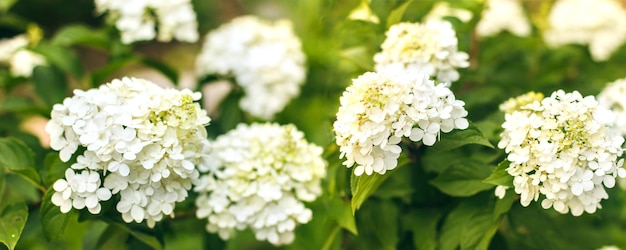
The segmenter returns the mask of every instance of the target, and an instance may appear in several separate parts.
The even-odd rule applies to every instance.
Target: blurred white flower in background
[[[205,165],[200,168],[203,173],[200,179],[200,183],[194,190],[200,194],[196,201],[198,218],[207,218],[207,231],[213,233],[217,232],[222,239],[229,239],[238,230],[251,229],[259,240],[266,240],[275,245],[290,244],[294,238],[294,228],[299,224],[308,223],[312,217],[312,211],[304,206],[304,202],[311,202],[321,194],[321,180],[325,175],[326,163],[322,157],[323,149],[306,141],[302,132],[292,125],[280,125],[271,123],[257,124],[252,125],[240,124],[234,129],[218,137],[210,143],[210,153]]]
[[[612,128],[613,115],[610,111],[599,105],[593,96],[582,97],[577,91],[568,94],[561,90],[555,92],[549,97],[531,102],[514,111],[505,113],[505,122],[501,125],[504,129],[497,147],[505,149],[510,166],[505,170],[514,177],[513,184],[515,193],[520,194],[520,202],[524,207],[543,196],[541,206],[546,209],[551,207],[560,213],[570,213],[577,217],[584,212],[593,213],[601,207],[600,200],[609,198],[605,188],[613,188],[617,178],[626,178],[626,171],[623,167],[623,159],[618,159],[622,154],[623,137]],[[495,190],[497,196],[502,197],[506,191],[499,187]]]
[[[355,79],[342,95],[336,121],[333,125],[336,136],[336,143],[340,146],[341,158],[347,158],[343,163],[346,167],[351,167],[356,163],[354,173],[357,177],[363,174],[370,175],[374,172],[384,174],[389,170],[396,168],[398,158],[402,150],[398,144],[403,137],[407,137],[412,141],[416,142],[421,141],[425,145],[431,146],[438,140],[440,132],[447,133],[454,129],[466,129],[469,125],[465,117],[468,113],[464,108],[464,102],[456,99],[451,90],[443,83],[435,85],[434,81],[428,79],[428,75],[415,76],[410,73],[380,73],[368,72]]]
[[[427,74],[439,81],[449,83],[458,80],[459,74],[455,68],[464,68],[469,66],[468,57],[467,53],[458,51],[458,41],[455,30],[449,22],[441,20],[439,21],[431,20],[424,23],[407,23],[405,22],[392,25],[386,32],[386,40],[381,44],[382,51],[374,55],[375,67],[376,71],[379,72],[391,69],[405,69],[415,75]]]
[[[106,14],[109,21],[120,31],[122,43],[128,44],[139,41],[144,41],[156,39],[162,42],[168,42],[174,39],[185,42],[196,42],[198,39],[198,25],[196,19],[196,15],[190,0],[95,0],[96,9],[99,14]]]
[[[294,34],[291,22],[287,20],[272,22],[260,19],[254,16],[243,16],[234,19],[211,32],[206,36],[204,44],[196,63],[198,76],[216,75],[233,77],[236,82],[246,93],[240,101],[240,107],[245,111],[258,118],[266,120],[271,120],[275,114],[283,110],[289,101],[300,93],[300,85],[304,82],[306,73],[305,65],[305,56],[301,48],[301,42]]]
[[[31,76],[34,68],[39,65],[45,65],[46,61],[44,57],[27,49],[29,42],[27,35],[19,35],[12,38],[4,39],[0,39],[0,64],[6,64],[9,66],[11,75],[16,76],[27,77]]]
[[[77,209],[88,208],[91,213],[99,213],[100,209],[99,201],[107,200],[113,195],[119,194],[120,198],[115,208],[122,214],[123,221],[140,223],[145,220],[150,227],[167,215],[173,216],[173,210],[176,202],[183,201],[200,174],[195,167],[206,163],[202,160],[206,155],[207,143],[205,127],[211,120],[195,101],[200,100],[200,93],[194,93],[188,90],[164,89],[146,80],[134,78],[123,78],[86,91],[75,90],[73,97],[66,98],[63,103],[54,105],[46,130],[50,136],[50,145],[52,149],[59,150],[61,161],[68,162],[75,155],[76,160],[66,172],[65,179],[59,179],[54,184],[53,204],[60,206],[63,213],[68,212],[72,206]],[[78,151],[83,154],[73,155]]]
[[[476,27],[476,32],[478,36],[484,37],[493,36],[503,31],[508,31],[514,35],[524,37],[530,35],[531,27],[520,0],[487,0],[485,4],[486,8],[482,12],[481,18]]]
[[[626,11],[619,1],[613,0],[559,0],[553,5],[548,18],[548,28],[544,34],[544,39],[549,46],[556,47],[566,44],[575,44],[588,45],[591,56],[594,61],[604,61],[609,59],[613,52],[617,50],[626,40]]]
[[[608,83],[602,91],[598,94],[597,98],[600,105],[606,108],[611,110],[615,115],[615,128],[619,130],[622,136],[626,136],[626,78],[624,78]]]
[[[447,17],[451,17],[455,18],[464,23],[470,22],[473,16],[471,11],[464,9],[451,7],[448,2],[437,2],[432,8],[429,13],[424,16],[423,20],[426,21],[434,20],[435,21],[440,21]]]

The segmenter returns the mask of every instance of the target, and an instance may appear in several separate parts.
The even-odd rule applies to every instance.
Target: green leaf
[[[6,96],[0,105],[0,110],[2,111],[20,113],[27,112],[31,110],[35,110],[33,103],[29,100],[25,98],[19,96],[9,95],[11,96]]]
[[[41,43],[32,50],[45,56],[48,62],[56,66],[60,69],[66,73],[69,73],[76,77],[80,78],[83,74],[83,70],[82,63],[74,52],[68,48],[63,47],[50,44],[46,43]]]
[[[400,22],[407,8],[412,2],[413,1],[407,1],[402,4],[390,12],[389,16],[387,18],[386,24],[387,28],[388,28],[395,24]]]
[[[496,185],[506,186],[508,187],[512,186],[513,180],[514,179],[506,170],[511,162],[505,160],[501,162],[498,165],[491,174],[485,179],[482,181],[485,183]]]
[[[67,94],[67,85],[66,80],[64,74],[57,69],[53,67],[47,66],[37,66],[34,70],[32,75],[33,81],[35,85],[35,91],[45,102],[50,108],[55,104],[63,102],[63,101]]]
[[[399,238],[399,224],[400,218],[399,207],[392,200],[370,200],[367,204],[357,215],[357,224],[359,229],[358,244],[354,249],[377,249],[388,250],[397,249]]]
[[[476,125],[470,122],[469,127],[464,130],[454,130],[449,133],[441,133],[441,139],[434,144],[431,148],[437,151],[445,151],[454,149],[465,145],[472,144],[476,144],[486,146],[490,148],[494,148],[494,147],[479,129]]]
[[[65,177],[65,170],[70,167],[71,164],[61,161],[59,157],[57,152],[52,152],[47,154],[44,160],[44,166],[45,172],[42,174],[44,186],[52,186],[55,181]]]
[[[467,200],[462,202],[450,212],[444,221],[441,231],[439,242],[440,249],[444,250],[461,248],[462,249],[487,249],[488,245],[495,233],[500,222],[499,218],[494,219],[493,212],[493,204],[485,201],[493,197],[485,196]]]
[[[105,33],[100,30],[94,30],[93,28],[80,24],[75,24],[73,25],[68,25],[64,27],[55,34],[50,43],[53,45],[62,46],[68,47],[77,44],[84,45],[88,45],[104,49],[108,48],[108,39]]]
[[[148,58],[143,58],[141,59],[141,63],[158,71],[168,78],[172,83],[177,84],[179,79],[179,76],[177,71],[168,65],[162,62]]]
[[[354,216],[351,210],[351,205],[347,202],[345,202],[338,197],[332,198],[327,204],[326,209],[329,218],[336,220],[337,224],[350,232],[355,235],[359,234],[358,233],[356,225]]]
[[[124,230],[127,230],[130,234],[132,236],[141,242],[155,250],[159,250],[163,249],[163,247],[161,243],[157,238],[156,236],[135,230],[131,230],[130,228],[124,226],[124,224],[119,224],[117,225],[122,225]]]
[[[109,224],[104,232],[99,236],[97,243],[97,249],[110,249],[125,250],[129,248],[126,243],[129,237],[129,232],[125,230],[121,230],[120,227],[114,224]]]
[[[66,213],[62,213],[59,207],[51,203],[51,199],[52,195],[55,191],[51,187],[45,194],[42,199],[42,202],[40,210],[40,217],[43,229],[44,234],[47,240],[51,241],[60,239],[63,235],[70,221],[76,221],[78,218],[78,214],[73,211]]]
[[[512,191],[510,189],[502,199],[497,199],[496,202],[494,209],[494,217],[498,218],[508,212],[511,208],[516,199],[516,193]]]
[[[383,175],[376,173],[372,173],[372,175],[366,175],[364,174],[360,176],[351,175],[351,187],[352,197],[351,204],[353,214],[356,210],[360,208],[363,203],[370,195],[378,189],[378,187],[395,171],[391,170],[393,171],[389,171]]]
[[[9,10],[17,1],[18,0],[1,0],[0,3],[0,13],[3,13]]]
[[[15,138],[0,138],[0,156],[0,167],[3,167],[24,177],[36,186],[39,186],[41,179],[35,167],[35,155],[31,149],[26,144],[20,140]]]
[[[492,188],[492,185],[481,181],[490,174],[493,168],[490,166],[475,160],[463,160],[453,164],[433,180],[429,182],[443,192],[449,195],[462,197],[471,196],[479,192]]]
[[[0,242],[4,243],[8,248],[9,250],[13,250],[19,239],[22,233],[23,229],[28,217],[28,209],[25,202],[17,202],[19,203],[14,203],[5,207],[0,214]]]
[[[431,250],[437,249],[437,228],[440,220],[442,216],[442,212],[438,210],[434,209],[418,209],[411,212],[411,214],[407,216],[406,220],[402,220],[406,223],[410,223],[410,229],[412,232],[415,249],[420,249]]]

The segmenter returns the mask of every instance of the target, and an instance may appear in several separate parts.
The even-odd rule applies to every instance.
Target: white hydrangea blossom
[[[291,22],[287,20],[281,20],[274,22],[262,20],[254,16],[243,16],[234,19],[208,34],[196,63],[197,73],[201,76],[216,74],[224,76],[232,76],[245,93],[240,102],[240,107],[247,112],[256,117],[266,120],[271,120],[275,114],[283,110],[289,101],[300,93],[300,86],[304,81],[306,73],[305,65],[305,56],[301,48],[301,42],[294,34]]]
[[[508,31],[517,36],[524,37],[529,35],[531,31],[531,26],[524,12],[524,10],[520,0],[489,0],[485,3],[486,7],[482,12],[482,16],[476,27],[476,32],[478,36],[485,37],[492,36],[504,31]]]
[[[294,228],[299,224],[308,223],[312,217],[312,211],[304,206],[303,201],[310,202],[322,193],[320,183],[325,174],[326,164],[322,157],[323,148],[306,142],[303,134],[295,126],[267,123],[249,125],[241,124],[229,132],[216,138],[210,145],[210,151],[206,167],[200,170],[207,172],[200,179],[200,184],[194,189],[200,194],[196,201],[198,218],[207,218],[208,222],[206,229],[213,233],[217,232],[222,239],[228,239],[238,230],[249,228],[254,232],[258,240],[266,240],[275,245],[290,244],[294,238]]]
[[[107,13],[109,19],[116,27],[120,31],[122,43],[129,44],[138,41],[151,40],[155,38],[159,41],[164,42],[168,42],[174,39],[185,42],[196,42],[199,38],[196,17],[192,4],[190,0],[95,0],[96,9],[99,14]]]
[[[626,11],[622,6],[619,1],[613,0],[559,0],[553,5],[548,18],[549,27],[544,34],[544,38],[547,44],[551,46],[556,47],[566,44],[575,44],[588,45],[593,60],[598,61],[604,61],[610,58],[611,54],[615,51],[623,44],[626,39]]]
[[[27,35],[19,35],[9,39],[0,39],[0,64],[5,64],[9,65],[11,75],[16,76],[28,77],[32,75],[33,69],[37,66],[46,64],[44,57],[27,49],[29,43]]]
[[[402,68],[417,74],[428,74],[435,78],[436,80],[449,83],[458,80],[459,74],[455,68],[463,68],[469,66],[468,57],[468,53],[457,51],[458,40],[455,31],[449,22],[442,20],[430,20],[423,23],[407,23],[405,22],[392,25],[386,33],[386,38],[381,46],[382,51],[374,55],[375,67],[376,71],[380,72],[390,69]]]
[[[354,174],[358,176],[364,174],[370,175],[374,172],[381,174],[396,167],[401,148],[398,144],[404,136],[415,142],[421,141],[427,146],[433,145],[439,137],[440,132],[447,133],[454,129],[466,129],[469,124],[466,118],[467,112],[464,108],[464,102],[456,99],[451,90],[444,84],[436,84],[425,75],[418,77],[394,74],[368,72],[353,80],[352,85],[347,88],[340,99],[340,105],[334,127],[337,143],[340,147],[341,158],[347,158],[343,163],[346,167],[351,167],[356,163]]]
[[[622,167],[623,159],[617,159],[622,155],[624,138],[611,128],[613,114],[599,105],[593,96],[584,97],[576,91],[569,93],[559,90],[540,101],[535,101],[505,115],[504,129],[498,147],[505,149],[510,166],[505,170],[514,177],[513,183],[514,191],[521,196],[520,202],[524,207],[543,196],[542,207],[546,209],[552,208],[563,214],[570,212],[573,216],[580,216],[583,212],[592,213],[601,208],[600,201],[609,197],[604,187],[611,188],[615,185],[616,179],[626,177],[626,170]],[[505,189],[496,190],[497,196],[504,196]]]
[[[204,126],[211,120],[196,102],[201,96],[188,90],[164,89],[146,80],[134,78],[123,78],[86,91],[75,90],[73,97],[67,98],[60,104],[54,104],[50,120],[45,128],[49,135],[51,148],[60,151],[61,161],[68,162],[80,146],[85,150],[83,154],[76,156],[76,160],[66,172],[65,179],[59,179],[54,184],[53,204],[60,206],[63,213],[68,212],[73,207],[77,209],[88,208],[91,213],[99,213],[100,209],[99,201],[107,200],[113,195],[119,194],[120,199],[116,206],[125,222],[135,221],[139,223],[145,220],[150,227],[167,215],[173,216],[174,203],[185,200],[188,191],[199,176],[199,171],[194,167],[203,165],[208,143]]]
[[[597,95],[599,105],[611,110],[615,115],[615,126],[620,132],[622,136],[626,136],[626,99],[624,98],[626,95],[626,78],[608,83],[606,87]]]

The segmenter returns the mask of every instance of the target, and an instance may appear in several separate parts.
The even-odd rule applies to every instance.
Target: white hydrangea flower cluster
[[[325,174],[326,163],[321,156],[324,149],[306,141],[302,132],[292,125],[280,125],[271,123],[250,125],[240,124],[234,129],[211,142],[207,168],[201,170],[208,172],[200,177],[200,184],[194,189],[200,194],[196,201],[198,218],[207,218],[208,222],[206,229],[211,233],[217,232],[222,239],[228,239],[238,230],[249,228],[254,232],[258,240],[266,240],[275,245],[290,244],[294,238],[294,228],[299,224],[308,223],[312,217],[312,211],[304,206],[303,201],[310,202],[322,193],[320,183]]]
[[[482,13],[482,17],[476,27],[476,32],[478,36],[483,37],[493,36],[503,31],[508,31],[517,36],[524,37],[529,35],[531,31],[531,27],[520,0],[489,0],[485,2],[486,7]]]
[[[583,97],[577,90],[569,94],[560,89],[540,101],[535,101],[505,115],[504,129],[498,147],[505,149],[510,166],[505,170],[514,177],[513,184],[515,193],[520,194],[520,203],[527,207],[533,200],[537,201],[540,195],[545,196],[540,205],[546,209],[552,208],[563,214],[570,212],[575,216],[580,216],[583,212],[592,213],[601,208],[600,201],[609,197],[604,187],[611,188],[615,185],[616,179],[626,177],[626,170],[622,167],[623,159],[618,160],[623,151],[621,146],[625,140],[615,130],[611,129],[613,113],[599,105],[593,96]],[[498,196],[504,196],[504,188],[499,187],[495,190]]]
[[[624,78],[608,83],[606,87],[597,95],[599,105],[611,110],[615,115],[615,126],[620,132],[622,136],[626,136],[626,99],[624,98],[626,95],[626,78]]]
[[[60,206],[63,213],[68,212],[73,207],[77,209],[88,208],[91,213],[99,213],[100,207],[99,202],[108,200],[112,195],[119,194],[120,198],[115,208],[122,214],[123,221],[140,223],[145,220],[150,227],[167,215],[173,215],[175,203],[183,201],[199,175],[198,167],[206,164],[205,160],[208,141],[204,127],[211,120],[196,102],[201,96],[188,90],[164,89],[146,80],[134,78],[123,78],[86,91],[75,90],[73,97],[65,99],[62,104],[54,104],[50,120],[45,128],[49,135],[51,148],[60,151],[60,159],[67,163],[80,147],[85,152],[77,156],[76,160],[66,172],[65,179],[59,179],[54,184],[53,204]]]
[[[304,82],[306,73],[305,65],[305,56],[301,48],[301,42],[294,34],[291,22],[287,20],[280,20],[272,23],[254,16],[243,16],[234,19],[208,34],[196,63],[197,73],[201,76],[215,74],[225,76],[232,76],[245,93],[240,102],[240,107],[247,112],[256,117],[266,120],[272,119],[275,114],[283,110],[289,101],[300,93],[300,85]]]
[[[15,76],[28,77],[32,75],[33,69],[37,66],[46,64],[46,61],[44,57],[27,49],[29,42],[27,35],[19,35],[12,38],[4,39],[0,39],[0,64],[5,64],[9,65],[11,75]]]
[[[129,44],[138,41],[144,41],[151,40],[155,38],[159,41],[164,42],[168,42],[174,39],[185,42],[195,42],[199,39],[196,15],[190,0],[95,0],[96,9],[99,14],[107,13],[109,19],[116,27],[120,31],[122,43]]]
[[[449,83],[458,80],[459,74],[455,68],[464,68],[469,66],[468,57],[468,53],[457,51],[458,41],[455,30],[449,22],[442,20],[430,20],[423,23],[407,23],[405,22],[392,25],[386,33],[386,38],[381,46],[382,51],[374,55],[375,68],[378,73],[390,69],[395,69],[399,68],[414,72],[414,74],[428,74],[435,78],[436,80]]]
[[[415,142],[422,141],[424,145],[432,146],[437,140],[441,132],[447,133],[454,129],[465,129],[470,125],[465,118],[468,114],[464,107],[464,102],[456,99],[451,90],[443,83],[437,85],[425,75],[419,77],[382,73],[368,72],[353,80],[352,85],[347,88],[340,99],[340,106],[333,126],[336,136],[336,142],[340,146],[341,158],[347,158],[342,164],[350,168],[356,163],[354,174],[358,176],[364,174],[370,175],[374,172],[382,174],[397,167],[397,161],[402,149],[398,144],[404,136]]]
[[[626,11],[619,1],[615,0],[597,0],[593,1],[585,0],[559,0],[553,5],[548,18],[549,26],[544,34],[544,38],[547,44],[551,46],[556,47],[566,44],[575,44],[588,45],[593,60],[598,61],[604,61],[610,58],[611,54],[615,51],[623,44],[626,39]]]

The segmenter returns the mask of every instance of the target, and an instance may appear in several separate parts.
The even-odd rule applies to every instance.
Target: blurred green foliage
[[[299,98],[293,100],[275,120],[280,123],[294,123],[313,142],[325,147],[328,166],[323,195],[309,206],[314,212],[312,222],[297,227],[295,242],[283,249],[595,249],[605,245],[626,246],[626,192],[618,188],[609,190],[610,199],[603,201],[603,208],[594,214],[575,217],[543,209],[535,203],[523,208],[511,191],[502,201],[493,196],[493,186],[507,181],[501,162],[505,156],[502,151],[493,147],[498,141],[503,116],[497,106],[505,100],[532,90],[548,94],[557,89],[578,90],[584,95],[595,95],[610,81],[625,77],[626,51],[624,46],[605,62],[593,62],[585,47],[576,45],[548,49],[536,27],[530,37],[517,37],[505,32],[492,38],[478,39],[473,32],[482,8],[482,1],[449,1],[451,5],[472,11],[475,17],[467,24],[451,18],[459,38],[459,49],[470,54],[471,67],[460,70],[461,78],[451,86],[457,98],[464,101],[472,124],[470,130],[441,134],[441,141],[433,147],[404,143],[401,167],[383,176],[376,175],[356,177],[341,164],[333,136],[332,126],[342,93],[355,77],[373,69],[373,55],[379,50],[387,27],[398,21],[419,21],[437,1],[412,1],[370,0],[369,5],[381,21],[377,23],[345,18],[361,3],[357,0],[289,0],[273,1],[243,0],[239,1],[193,0],[202,35],[231,18],[243,14],[255,14],[271,18],[282,17],[291,19],[307,56],[308,74]],[[106,82],[128,67],[138,64],[158,72],[176,84],[180,77],[176,62],[161,60],[141,48],[154,45],[148,42],[126,45],[120,43],[115,30],[105,24],[103,17],[96,16],[92,0],[1,0],[0,5],[0,39],[26,33],[33,35],[32,50],[42,54],[50,64],[37,67],[30,78],[10,76],[7,67],[0,66],[0,243],[0,249],[224,249],[273,249],[268,243],[256,241],[252,233],[245,230],[226,242],[204,230],[205,222],[195,218],[193,196],[177,206],[176,217],[159,223],[155,229],[149,229],[144,225],[124,224],[111,206],[105,204],[101,215],[73,211],[64,215],[50,201],[50,186],[70,164],[58,160],[56,153],[41,144],[37,136],[20,126],[33,117],[48,117],[53,104],[61,102],[74,89],[87,89]],[[208,128],[211,138],[224,133],[240,122],[252,122],[237,106],[238,94],[234,93],[222,102],[219,115]],[[171,43],[162,48],[169,49],[190,45],[196,53],[200,46]]]

